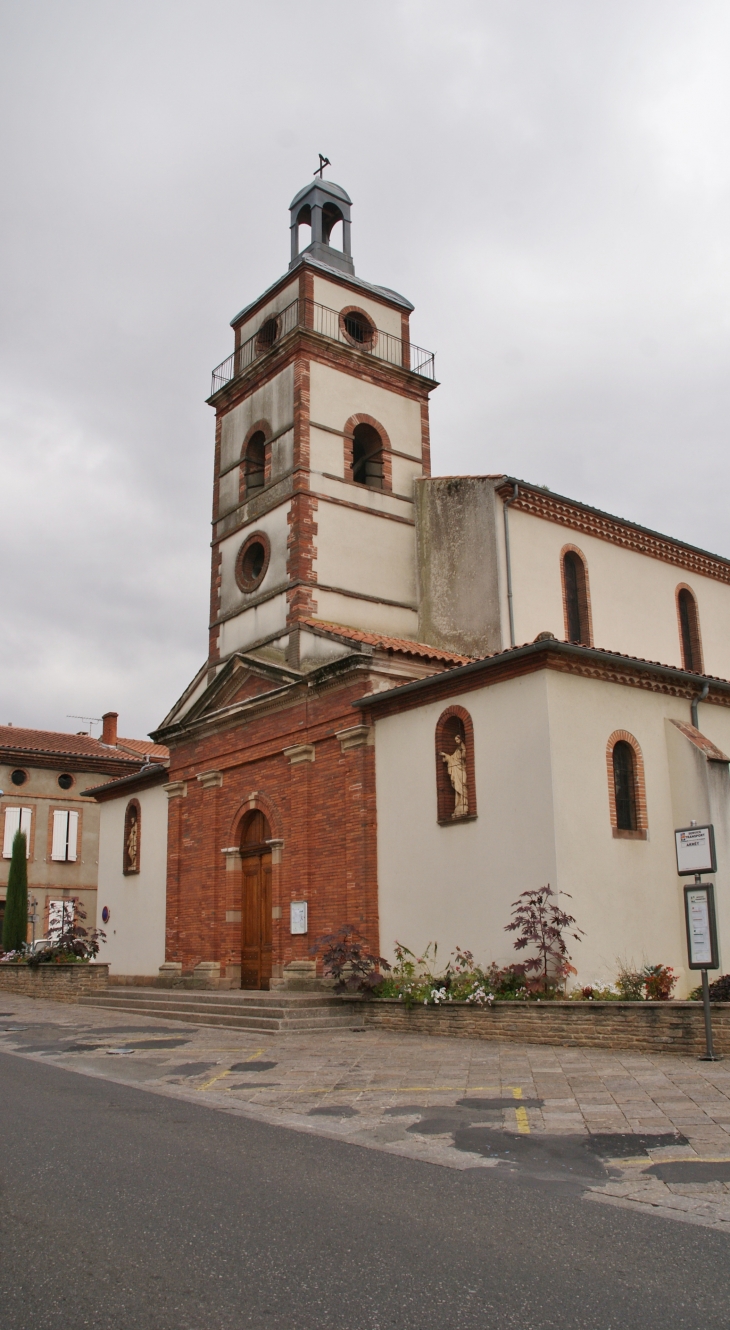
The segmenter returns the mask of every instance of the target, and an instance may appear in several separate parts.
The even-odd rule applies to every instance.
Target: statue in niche
[[[138,871],[138,827],[137,812],[135,808],[131,808],[130,815],[129,827],[126,844],[127,864],[127,872],[133,873]]]
[[[455,793],[455,805],[452,818],[456,819],[468,815],[468,799],[466,757],[466,747],[461,735],[457,734],[455,738],[455,749],[451,755],[441,751],[441,756],[447,768],[449,778]]]

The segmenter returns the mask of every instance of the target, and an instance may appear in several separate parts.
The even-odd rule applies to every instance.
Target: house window
[[[616,731],[610,737],[607,747],[610,815],[614,838],[647,839],[648,826],[643,761],[640,747],[632,735],[625,731]]]
[[[5,812],[3,846],[3,858],[8,859],[12,857],[13,840],[18,830],[26,836],[26,858],[30,859],[30,842],[32,819],[32,812],[31,808],[11,807],[6,807]]]
[[[687,587],[680,587],[677,592],[677,608],[680,632],[683,666],[685,670],[697,673],[703,673],[703,667],[699,626],[699,619],[696,600],[691,590]]]
[[[440,717],[436,727],[436,764],[437,814],[439,823],[446,825],[476,817],[476,798],[474,764],[474,746],[473,725],[470,715],[464,708],[456,706],[447,709]]]
[[[374,427],[365,423],[360,423],[354,428],[352,450],[352,478],[354,482],[376,489],[383,489],[383,445],[381,437]]]
[[[243,492],[242,497],[246,499],[250,498],[260,491],[265,486],[265,460],[266,438],[263,430],[257,430],[252,436],[246,445],[243,462],[242,488]]]
[[[72,898],[62,900],[52,900],[48,902],[48,923],[47,934],[49,938],[58,939],[73,927],[75,914],[75,902]]]
[[[588,645],[592,645],[587,567],[581,552],[569,546],[562,554],[562,573],[565,627],[565,637],[567,641]]]
[[[67,810],[54,810],[53,815],[53,820],[51,860],[61,862],[75,862],[77,858],[77,845],[79,813],[75,811]]]
[[[141,809],[137,800],[132,800],[128,805],[125,813],[123,855],[123,872],[125,876],[138,874],[140,870],[141,832]]]

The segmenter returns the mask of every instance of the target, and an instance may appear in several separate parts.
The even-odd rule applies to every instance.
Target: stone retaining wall
[[[107,963],[63,963],[59,964],[42,964],[35,970],[26,965],[0,965],[0,992],[17,995],[73,1003],[83,996],[98,994],[107,990],[109,967]]]
[[[670,1052],[698,1056],[705,1050],[703,1005],[698,1002],[590,1002],[552,1001],[544,1003],[504,1001],[485,1009],[457,1002],[436,1006],[415,1006],[409,1009],[398,999],[375,999],[363,1003],[365,1025],[402,1033],[480,1039],[503,1042],[629,1050],[644,1053]],[[712,1003],[713,1040],[716,1054],[730,1055],[730,1003]]]

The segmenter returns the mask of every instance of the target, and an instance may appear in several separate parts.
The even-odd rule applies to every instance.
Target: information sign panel
[[[708,883],[684,887],[689,969],[719,969],[717,936],[714,903],[714,886]]]
[[[675,830],[675,841],[678,876],[699,873],[715,873],[717,868],[715,851],[714,830],[713,825],[704,825]]]
[[[299,934],[306,934],[308,930],[308,909],[306,901],[292,901],[290,904],[290,932],[292,935]]]

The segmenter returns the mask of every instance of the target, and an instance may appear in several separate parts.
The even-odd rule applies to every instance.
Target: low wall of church
[[[666,1052],[698,1056],[705,1051],[703,1004],[699,1002],[604,1002],[550,1001],[545,1003],[500,1001],[483,1008],[458,1002],[435,1006],[420,1005],[409,1008],[397,999],[374,999],[363,1004],[365,1025],[403,1033],[489,1040],[501,1042],[625,1050],[640,1053]],[[712,1003],[713,1040],[716,1054],[730,1055],[730,1003]]]
[[[109,964],[103,963],[62,963],[58,964],[43,964],[34,969],[26,965],[0,965],[0,992],[71,1003],[79,1001],[79,997],[107,992]]]

